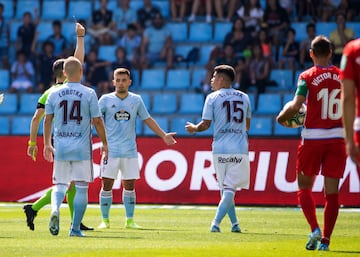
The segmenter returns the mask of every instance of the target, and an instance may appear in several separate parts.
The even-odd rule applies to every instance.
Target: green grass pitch
[[[201,206],[182,206],[138,205],[135,214],[135,221],[146,229],[142,230],[128,230],[124,228],[124,210],[122,205],[114,205],[111,211],[111,228],[106,230],[96,229],[101,222],[99,205],[89,205],[85,215],[84,224],[96,227],[94,231],[89,231],[86,238],[78,238],[68,237],[70,222],[68,207],[61,208],[60,231],[59,236],[52,236],[48,230],[48,224],[50,212],[49,206],[41,210],[35,220],[35,231],[30,231],[26,225],[22,204],[5,204],[0,204],[0,257],[7,257],[61,257],[93,257],[97,256],[106,257],[124,256],[128,257],[161,256],[167,257],[202,256],[206,257],[257,256],[261,257],[272,256],[280,257],[311,256],[360,256],[360,213],[358,209],[341,209],[335,229],[333,233],[330,252],[308,251],[304,249],[309,230],[300,208],[270,208],[248,207],[238,208],[237,213],[242,230],[241,234],[231,233],[229,221],[226,216],[221,225],[222,233],[209,233],[209,227],[216,210],[215,207]],[[319,222],[322,226],[322,209],[318,209]]]

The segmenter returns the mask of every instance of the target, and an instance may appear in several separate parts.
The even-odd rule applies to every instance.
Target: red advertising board
[[[136,182],[137,203],[178,204],[217,204],[219,199],[219,193],[214,174],[211,151],[211,138],[192,138],[178,138],[175,146],[167,147],[160,138],[138,138],[139,164],[141,168],[141,178]],[[297,205],[296,191],[297,187],[295,172],[295,162],[298,139],[259,139],[250,138],[251,181],[250,189],[239,191],[236,195],[236,204],[241,205]],[[0,171],[0,201],[8,201],[31,202],[41,196],[51,185],[52,164],[45,161],[42,156],[42,138],[38,137],[39,149],[38,160],[34,163],[26,154],[28,137],[17,137],[0,137],[0,146],[2,150]],[[353,163],[348,159],[344,177],[340,184],[340,203],[345,206],[360,206],[360,187],[359,176]],[[89,202],[98,203],[98,197],[100,189],[99,168],[99,161],[100,157],[98,140],[94,139],[93,150],[94,155],[95,181],[89,185]],[[322,176],[318,176],[313,189],[317,205],[323,205],[323,181]],[[115,183],[113,192],[114,202],[121,203],[122,187],[121,189],[120,177]]]

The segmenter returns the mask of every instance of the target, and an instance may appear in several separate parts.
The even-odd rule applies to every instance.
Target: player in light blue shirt
[[[108,152],[106,134],[104,124],[100,112],[97,100],[97,96],[94,90],[80,84],[82,76],[82,68],[81,63],[76,57],[68,57],[64,63],[64,70],[68,80],[66,84],[53,90],[48,97],[45,106],[44,135],[44,158],[52,163],[54,160],[53,179],[54,187],[51,198],[51,216],[49,225],[49,229],[52,235],[58,235],[59,231],[59,218],[60,206],[64,198],[70,182],[74,181],[76,189],[74,201],[74,213],[69,236],[84,236],[80,229],[80,225],[87,206],[88,198],[88,183],[93,181],[92,153],[91,136],[91,123],[94,125],[103,144],[103,157],[106,161]],[[54,120],[54,149],[51,143],[52,126]]]
[[[100,205],[102,216],[102,222],[98,228],[110,228],[109,213],[112,202],[112,187],[120,170],[123,188],[122,197],[125,209],[126,219],[125,227],[131,229],[137,229],[142,228],[133,221],[136,200],[135,187],[135,181],[140,177],[137,153],[136,136],[136,121],[137,117],[143,120],[145,124],[168,145],[172,145],[177,142],[174,138],[175,132],[165,133],[147,111],[141,96],[128,91],[129,86],[131,85],[130,72],[124,68],[119,68],[114,71],[113,84],[115,88],[115,92],[103,95],[99,100],[100,109],[104,119],[109,145],[109,157],[106,161],[102,161],[100,172],[102,180],[102,188],[100,192]]]
[[[237,217],[236,216],[234,199],[237,188],[249,189],[250,173],[250,167],[248,153],[248,139],[247,132],[250,127],[251,109],[248,95],[243,92],[233,89],[232,84],[235,78],[235,71],[230,65],[219,65],[214,68],[214,72],[211,81],[213,92],[206,97],[201,121],[196,125],[189,122],[185,126],[187,131],[190,133],[200,132],[208,129],[213,121],[214,127],[212,149],[214,166],[221,194],[221,199],[219,203],[215,217],[211,225],[210,232],[220,232],[220,224],[225,215],[228,214],[232,225],[231,232],[241,232]]]

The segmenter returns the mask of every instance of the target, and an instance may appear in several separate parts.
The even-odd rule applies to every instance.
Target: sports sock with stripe
[[[76,231],[80,231],[80,225],[82,221],[88,202],[88,184],[85,182],[75,182],[76,189],[76,193],[74,199],[74,214],[72,224],[72,229]]]
[[[235,193],[233,190],[229,189],[224,189],[221,200],[218,206],[217,210],[213,223],[214,224],[218,226],[221,222],[224,217],[228,212],[230,207],[234,204],[234,197]]]
[[[299,202],[305,217],[307,221],[311,228],[311,231],[319,227],[319,226],[316,215],[316,208],[314,200],[312,196],[312,193],[310,189],[299,189],[297,193],[298,200]]]
[[[126,218],[133,218],[134,214],[135,207],[136,201],[136,197],[135,190],[131,191],[123,189],[122,199],[125,208]]]
[[[100,208],[103,220],[104,219],[108,219],[109,217],[110,208],[112,204],[112,189],[111,191],[107,191],[101,190],[100,193],[100,197],[99,195],[100,201]]]

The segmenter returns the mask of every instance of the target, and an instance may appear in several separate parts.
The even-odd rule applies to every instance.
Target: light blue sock
[[[227,213],[229,218],[232,225],[232,226],[240,224],[238,222],[238,220],[236,215],[235,204],[234,202],[229,208],[228,212]],[[220,190],[220,195],[222,198],[223,191],[224,190]]]
[[[81,230],[80,229],[80,225],[87,207],[88,199],[88,183],[84,182],[75,182],[76,189],[76,193],[74,199],[74,214],[72,224],[72,230],[77,231]]]
[[[52,192],[51,193],[51,211],[52,213],[56,212],[59,213],[60,211],[60,207],[65,197],[67,189],[68,189],[68,185],[64,184],[56,184],[53,188]]]
[[[123,203],[125,208],[126,218],[133,218],[134,214],[134,212],[136,201],[136,195],[134,190],[132,191],[127,190],[123,189],[123,192],[122,197]]]
[[[234,201],[233,204],[229,207],[228,214],[227,212],[229,219],[230,217],[230,221],[232,225],[233,226],[237,224],[239,224],[238,221],[236,214],[235,206]]]
[[[101,190],[100,193],[100,208],[102,216],[103,219],[107,219],[109,218],[109,214],[110,208],[112,204],[112,189],[111,191],[107,191]]]
[[[228,212],[229,209],[234,202],[234,197],[235,193],[233,190],[229,189],[224,189],[221,200],[218,206],[217,211],[217,212],[214,219],[213,224],[219,226],[221,222],[224,217]]]

